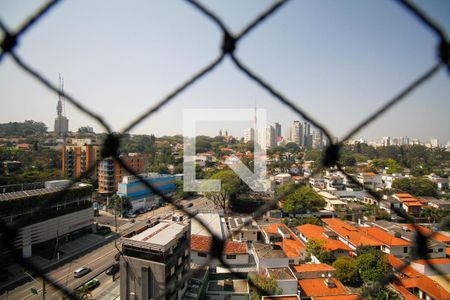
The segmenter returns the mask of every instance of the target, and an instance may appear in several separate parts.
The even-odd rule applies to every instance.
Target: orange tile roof
[[[430,229],[426,227],[420,225],[406,224],[401,224],[402,226],[410,229],[411,230],[416,231],[416,227],[419,232],[425,235],[429,235],[433,234],[431,238],[437,241],[450,245],[450,237],[447,236],[439,232],[434,232]]]
[[[205,253],[210,253],[212,242],[212,238],[207,236],[195,235],[191,235],[191,249],[198,252]],[[230,241],[225,242],[223,254],[227,255],[228,254],[248,254],[248,248],[246,243]]]
[[[339,249],[350,251],[352,250],[349,246],[338,240],[331,239],[326,237],[324,234],[327,231],[322,227],[317,225],[309,224],[304,224],[306,225],[297,226],[296,229],[304,235],[308,240],[311,239],[317,239],[325,242],[324,247],[329,251],[333,251]]]
[[[339,235],[343,238],[347,240],[351,243],[356,246],[380,246],[384,244],[371,237],[367,234],[354,227],[343,221],[337,218],[330,218],[328,219],[321,219],[328,227]]]
[[[405,204],[407,206],[417,207],[421,207],[423,205],[419,202],[415,201],[410,201],[412,202],[406,202],[402,203]]]
[[[340,281],[334,278],[328,278],[336,284],[336,287],[328,287],[323,278],[319,278],[317,279],[304,279],[298,280],[298,284],[301,291],[301,296],[308,296],[310,297],[319,296],[338,295],[347,294],[347,290]]]
[[[417,300],[418,298],[404,287],[401,283],[395,281],[390,284],[390,286],[391,286],[398,292],[402,295],[405,300]]]
[[[272,224],[268,226],[260,226],[261,230],[271,234],[281,234],[278,230],[282,226],[290,236],[289,240],[283,237],[283,241],[280,243],[275,243],[280,246],[285,253],[287,257],[292,258],[301,256],[300,251],[302,250],[306,250],[306,245],[284,224]]]
[[[401,284],[406,288],[418,288],[426,293],[430,296],[435,299],[450,299],[450,293],[443,288],[443,287],[433,280],[426,276],[420,276],[422,277],[412,278],[400,279]]]
[[[450,247],[447,247],[446,250],[446,255],[449,256],[450,256]]]
[[[335,268],[327,264],[320,263],[318,264],[306,264],[296,265],[292,266],[295,272],[301,273],[302,272],[308,272],[333,271],[337,270]]]
[[[356,294],[347,294],[345,295],[339,295],[323,296],[313,297],[312,300],[361,300],[364,298],[360,295]]]
[[[422,274],[410,266],[405,264],[403,261],[396,257],[390,254],[386,254],[387,259],[394,269],[401,273],[405,276],[408,277],[418,277],[423,276]]]
[[[423,265],[428,264],[450,264],[450,258],[433,258],[426,260],[422,259],[413,261],[415,263]]]
[[[395,193],[394,195],[400,198],[412,198],[413,196],[411,194],[407,193]]]
[[[382,229],[375,227],[371,227],[367,228],[365,227],[361,227],[360,230],[366,232],[374,238],[389,246],[409,246],[412,244],[411,243],[407,241],[400,238],[395,237],[390,234]]]
[[[298,296],[294,295],[290,296],[279,295],[281,296],[263,296],[263,299],[266,300],[297,300],[299,299]]]
[[[365,172],[364,174],[363,172],[363,176],[372,177],[376,176],[377,175],[373,172]]]

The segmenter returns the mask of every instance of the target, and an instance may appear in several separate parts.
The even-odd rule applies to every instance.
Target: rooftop
[[[147,249],[152,249],[160,251],[165,251],[175,244],[177,239],[181,237],[189,228],[189,224],[173,222],[171,221],[161,221],[153,226],[146,225],[122,237],[121,239],[124,245]]]
[[[216,236],[220,238],[225,239],[225,230],[221,221],[221,218],[219,214],[206,214],[200,213],[196,215],[196,218],[191,218],[191,234],[196,235],[211,236],[211,233],[201,225],[201,223],[205,224],[212,233]]]
[[[287,256],[285,252],[281,249],[281,247],[274,245],[255,242],[253,244],[255,251],[257,255],[260,259],[265,258],[287,258]]]
[[[323,296],[313,297],[312,300],[361,300],[364,298],[360,295],[356,294],[346,294],[344,295],[339,295]]]
[[[267,268],[267,272],[269,273],[270,277],[274,277],[278,280],[288,280],[292,279],[293,280],[297,278],[292,274],[291,270],[287,267],[280,267],[278,268]]]
[[[376,227],[361,227],[360,230],[367,233],[371,236],[384,244],[392,247],[393,246],[409,246],[412,244],[411,243],[407,241],[400,238],[396,237],[381,229]]]
[[[324,246],[327,250],[332,251],[339,249],[350,251],[352,250],[349,246],[338,240],[331,239],[326,236],[325,235],[326,230],[322,227],[317,225],[309,224],[304,224],[306,225],[297,226],[296,229],[304,235],[308,240],[311,239],[316,239],[321,240],[325,242]]]
[[[424,265],[432,264],[435,265],[446,264],[450,264],[450,258],[431,258],[427,260],[422,259],[413,261],[412,263],[414,263]]]
[[[337,270],[333,267],[327,264],[320,263],[318,264],[304,264],[292,266],[295,271],[296,272],[300,273],[303,272],[324,272],[335,271]]]
[[[275,295],[273,296],[264,296],[263,295],[262,300],[299,300],[299,297],[296,295]]]
[[[249,292],[248,281],[246,280],[219,280],[217,281],[210,281],[208,282],[207,293],[210,292],[220,292],[241,293],[247,293]]]
[[[210,253],[211,248],[212,244],[212,237],[197,235],[191,235],[191,250],[203,253]],[[238,254],[248,254],[248,247],[246,243],[237,242],[231,241],[226,241],[224,245],[223,254],[227,255]]]
[[[301,291],[301,295],[310,297],[319,296],[338,295],[347,294],[347,290],[340,281],[334,278],[319,278],[317,279],[304,279],[298,280],[298,284]],[[329,284],[326,283],[329,282]]]
[[[358,229],[347,223],[337,218],[333,218],[329,219],[321,219],[330,229],[334,231],[338,234],[343,238],[347,240],[351,243],[356,246],[381,246],[383,243],[375,239],[364,233]]]

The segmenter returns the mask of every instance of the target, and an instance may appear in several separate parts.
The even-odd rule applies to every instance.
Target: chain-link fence
[[[120,158],[118,153],[122,134],[131,130],[142,121],[149,118],[165,105],[172,101],[189,87],[195,84],[197,80],[205,76],[222,63],[225,57],[229,57],[237,69],[255,82],[281,104],[286,106],[303,119],[311,123],[318,129],[322,131],[328,141],[322,160],[322,165],[316,172],[329,167],[336,167],[345,174],[348,180],[366,190],[374,197],[380,200],[379,194],[367,189],[345,171],[339,164],[339,151],[343,144],[358,132],[405,98],[414,90],[433,77],[441,67],[446,67],[450,73],[450,44],[444,32],[436,22],[425,14],[420,8],[406,0],[397,0],[398,4],[402,6],[406,13],[410,13],[426,27],[432,30],[439,40],[436,62],[418,78],[355,127],[338,143],[334,143],[328,130],[320,123],[291,100],[245,65],[235,54],[236,45],[244,41],[247,35],[252,31],[263,25],[264,21],[275,15],[276,11],[288,4],[289,1],[277,1],[265,11],[254,19],[237,34],[231,32],[221,18],[197,1],[187,0],[186,2],[221,30],[223,37],[220,53],[217,58],[189,78],[156,104],[132,122],[120,133],[113,133],[106,121],[99,115],[71,95],[65,94],[65,98],[78,109],[97,121],[108,133],[101,152],[103,158],[112,157],[127,171],[138,178],[149,190],[191,217],[196,218],[193,213],[179,205],[171,198],[162,193],[155,187],[136,173]],[[26,20],[21,27],[16,30],[10,30],[0,19],[0,27],[4,35],[1,45],[0,62],[5,55],[9,55],[19,68],[55,93],[59,93],[58,87],[45,78],[42,74],[23,61],[15,51],[19,38],[42,18],[61,1],[54,0],[47,3]],[[15,261],[26,269],[41,277],[44,281],[60,290],[68,299],[76,299],[76,295],[70,290],[41,271],[32,261],[22,258],[22,254],[14,248],[13,243],[20,228],[25,224],[25,220],[19,220],[11,224],[0,223],[2,234],[2,245],[9,250]],[[433,235],[425,235],[416,227],[416,239],[413,258],[429,261],[427,242]],[[222,258],[225,241],[214,235],[210,229],[198,219],[197,220],[213,237],[210,252],[210,259],[218,259],[225,267],[229,266]],[[260,217],[268,210],[276,206],[278,199],[266,203],[253,214],[254,218]],[[396,276],[389,274],[368,292],[373,292],[378,288],[391,282]],[[187,272],[179,282],[181,284],[193,276],[192,272]],[[42,210],[54,200],[50,198],[43,202],[38,208]],[[95,166],[74,181],[79,181],[94,171]],[[414,220],[400,211],[396,212],[403,216],[414,226]],[[428,264],[437,274],[444,274],[433,264]],[[244,223],[239,226],[239,230],[248,224]],[[67,192],[70,186],[61,193]],[[179,289],[178,285],[171,289]],[[242,276],[238,272],[235,276]],[[400,270],[408,265],[405,264]]]

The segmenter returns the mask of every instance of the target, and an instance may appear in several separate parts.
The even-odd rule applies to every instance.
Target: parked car
[[[118,272],[120,268],[120,267],[119,263],[116,263],[112,265],[104,272],[108,275],[112,275]]]
[[[87,267],[82,267],[74,271],[74,276],[75,278],[79,278],[85,275],[90,272],[91,272],[91,269]]]

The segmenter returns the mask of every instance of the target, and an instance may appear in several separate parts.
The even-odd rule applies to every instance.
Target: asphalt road
[[[84,256],[74,260],[48,273],[56,282],[70,289],[74,289],[78,287],[93,278],[98,278],[100,281],[100,286],[96,289],[99,289],[101,285],[108,282],[110,278],[103,272],[114,263],[114,256],[117,252],[113,242],[88,253]],[[35,278],[35,279],[9,292],[8,295],[4,294],[0,297],[0,299],[42,299],[42,278]],[[61,299],[62,295],[56,288],[47,283],[46,286],[46,294],[45,299]],[[80,278],[74,278],[73,271],[83,266],[91,267],[92,271]],[[38,295],[31,295],[31,288],[36,288],[38,291]]]
[[[105,274],[104,271],[115,262],[114,257],[117,252],[114,241],[108,244],[91,251],[85,255],[69,262],[62,266],[47,273],[50,276],[58,283],[72,290],[80,286],[91,279],[96,278],[100,281],[100,285],[91,292],[93,298],[109,288],[113,284],[112,277]],[[34,278],[34,279],[0,296],[0,300],[7,299],[20,299],[27,300],[42,299],[42,278]],[[139,227],[149,219],[176,213],[172,205],[168,205],[137,216],[135,223],[130,224],[130,228],[124,231],[132,230],[135,227]],[[193,211],[200,209],[214,209],[214,206],[209,199],[202,197],[186,200],[181,200],[180,204],[186,206],[192,202],[192,207],[187,207],[188,210]],[[45,299],[53,299],[60,300],[62,297],[62,293],[48,283],[46,283],[46,290]],[[74,278],[73,274],[74,270],[84,266],[90,267],[92,271],[80,278]],[[38,291],[38,295],[31,294],[31,288],[36,288]],[[110,216],[104,216],[103,220],[109,220]],[[120,220],[123,225],[130,221]]]

